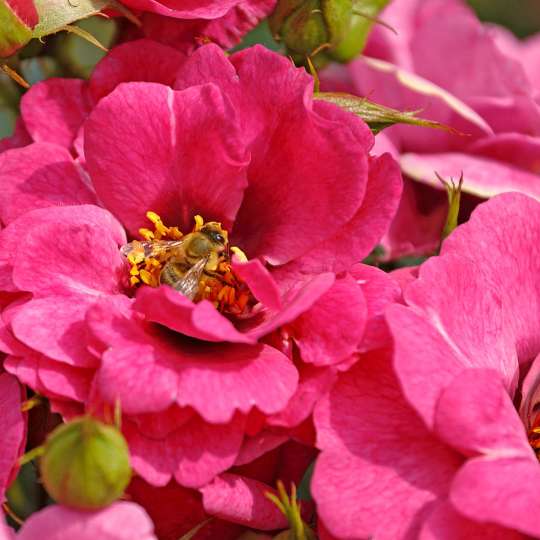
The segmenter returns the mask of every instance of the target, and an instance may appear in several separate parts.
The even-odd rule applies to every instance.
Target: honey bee
[[[122,254],[131,260],[142,261],[151,257],[161,261],[165,261],[159,275],[159,284],[167,284],[191,300],[195,298],[198,292],[200,279],[204,272],[216,272],[220,258],[227,248],[228,242],[227,234],[218,222],[208,222],[199,230],[186,235],[178,240],[165,240],[133,241],[125,245],[121,249]]]

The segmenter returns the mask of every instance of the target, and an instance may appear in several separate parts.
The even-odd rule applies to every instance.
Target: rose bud
[[[108,505],[121,496],[130,480],[131,472],[127,445],[120,431],[113,427],[86,416],[60,426],[52,432],[46,440],[40,466],[43,483],[48,492],[58,503],[79,509],[97,509]]]
[[[26,44],[32,37],[32,30],[36,25],[38,21],[38,15],[36,9],[32,0],[0,0],[0,58],[7,57]]]
[[[279,0],[275,10],[269,19],[270,28],[275,39],[284,43],[289,54],[301,61],[323,47],[331,49],[341,42],[349,28],[353,14],[352,7],[352,0]]]

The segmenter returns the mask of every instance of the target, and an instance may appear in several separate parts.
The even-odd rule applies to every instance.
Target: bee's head
[[[217,247],[220,248],[225,249],[228,241],[228,237],[227,232],[222,229],[220,224],[215,222],[209,222],[202,227],[200,231],[203,234]]]

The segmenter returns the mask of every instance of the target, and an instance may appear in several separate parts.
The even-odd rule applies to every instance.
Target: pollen
[[[535,453],[538,459],[540,460],[540,414],[535,417],[532,427],[528,430],[528,441],[530,445]]]
[[[176,227],[167,226],[156,212],[150,211],[145,215],[152,225],[152,227],[138,229],[142,240],[136,240],[129,244],[130,249],[124,252],[130,265],[129,278],[130,285],[134,288],[144,286],[159,287],[161,272],[171,257],[172,250],[162,248],[164,242],[177,241],[187,237]],[[239,261],[244,262],[248,260],[244,252],[236,246],[231,246],[227,251],[208,261],[199,282],[198,291],[194,299],[195,302],[206,300],[212,303],[220,312],[233,315],[244,315],[254,303],[253,297],[247,286],[232,270],[230,257],[233,253]],[[207,224],[201,215],[197,215],[194,219],[194,225],[191,233],[198,233]],[[223,230],[223,236],[228,239],[227,231]]]

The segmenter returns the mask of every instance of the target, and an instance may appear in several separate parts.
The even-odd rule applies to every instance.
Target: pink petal
[[[401,156],[400,163],[405,174],[414,179],[442,190],[441,184],[435,173],[446,179],[453,178],[457,180],[463,172],[464,179],[462,191],[484,198],[488,198],[503,192],[514,191],[522,192],[540,200],[540,177],[519,168],[486,158],[458,153],[447,152],[439,154],[418,154],[406,153]]]
[[[312,103],[312,79],[292,66],[287,59],[258,46],[236,53],[231,60],[237,71],[241,90],[238,94],[236,106],[244,111],[242,117],[252,156],[249,172],[249,185],[234,228],[234,241],[252,258],[260,256],[272,264],[283,264],[297,257],[327,238],[331,237],[355,215],[364,196],[368,177],[367,152],[374,140],[366,125],[356,117],[331,104],[320,102]],[[324,220],[313,227],[312,220],[315,215]],[[340,189],[336,191],[336,178],[339,178]],[[345,147],[349,149],[345,156],[341,150]],[[265,84],[267,80],[272,80],[272,85]],[[313,164],[317,154],[317,166]]]
[[[194,215],[201,214],[207,220],[222,221],[227,228],[231,224],[240,205],[246,184],[245,171],[245,152],[233,123],[233,114],[217,87],[210,85],[198,86],[175,92],[168,87],[153,83],[128,83],[120,86],[98,104],[87,122],[85,132],[85,156],[92,181],[101,200],[124,224],[131,234],[137,235],[138,229],[149,225],[145,215],[149,209],[158,213],[166,224],[177,225],[184,231],[192,230]],[[206,154],[207,148],[212,148],[212,158]]]
[[[144,314],[146,320],[161,324],[179,333],[202,340],[216,342],[225,341],[233,343],[243,343],[254,344],[256,340],[238,331],[228,319],[219,313],[209,301],[202,301],[196,304],[169,286],[163,286],[156,289],[147,287],[139,289],[134,305],[134,309]]]
[[[154,82],[172,86],[179,68],[186,58],[183,54],[172,48],[150,40],[137,40],[121,44],[115,47],[96,65],[89,81],[89,92],[92,98],[96,102],[110,93],[122,82],[139,81]]]
[[[433,511],[425,522],[419,536],[419,540],[469,540],[473,539],[506,540],[525,540],[524,536],[516,531],[511,530],[492,524],[481,523],[467,519],[453,508],[451,504],[446,502],[437,504]]]
[[[362,352],[372,349],[386,347],[390,342],[391,338],[387,324],[384,315],[386,308],[389,304],[397,302],[401,297],[401,289],[398,283],[390,275],[375,267],[362,264],[357,264],[351,268],[351,274],[361,289],[367,304],[367,315],[366,328],[362,340],[360,348]]]
[[[366,301],[361,288],[352,277],[348,275],[335,281],[331,288],[307,311],[298,317],[291,325],[291,334],[298,346],[303,361],[319,366],[325,366],[338,363],[346,359],[356,351],[364,333],[367,316]]]
[[[458,134],[441,131],[419,129],[412,126],[395,126],[388,129],[386,133],[399,141],[398,146],[402,149],[413,149],[417,151],[433,152],[462,147],[474,139],[494,132],[484,119],[468,105],[444,88],[412,72],[390,63],[366,57],[362,57],[350,64],[350,73],[355,85],[357,95],[369,97],[373,101],[399,110],[422,111],[422,116],[452,127],[469,136],[464,138]]]
[[[248,413],[254,406],[267,415],[283,410],[296,388],[298,376],[294,365],[284,354],[267,345],[254,345],[213,344],[183,339],[171,339],[150,325],[140,325],[133,314],[114,313],[110,302],[103,302],[91,310],[89,322],[94,332],[107,346],[98,375],[97,383],[104,398],[113,404],[118,397],[122,404],[122,410],[131,414],[163,410],[173,403],[183,406],[191,406],[209,422],[218,423],[229,422],[236,410]],[[275,381],[268,387],[267,380]]]
[[[443,392],[438,402],[435,421],[435,430],[442,440],[466,455],[475,456],[481,454],[495,457],[499,455],[530,458],[534,456],[520,418],[497,372],[489,369],[469,369],[460,373]]]
[[[235,466],[243,465],[251,462],[280,446],[290,438],[286,435],[277,434],[270,432],[263,432],[253,437],[245,437],[242,447],[235,462]]]
[[[23,214],[33,209],[67,205],[86,204],[96,204],[96,196],[86,183],[68,151],[61,147],[45,143],[35,143],[22,148],[6,151],[0,155],[0,215],[3,223],[7,224]]]
[[[23,391],[17,380],[13,376],[6,373],[0,373],[0,430],[2,434],[2,443],[0,447],[0,501],[4,502],[6,489],[14,478],[14,474],[18,467],[17,461],[24,451],[26,439],[26,415],[21,412],[21,405],[23,397]]]
[[[417,73],[463,98],[480,95],[503,96],[511,94],[522,94],[528,91],[528,82],[520,65],[500,52],[493,39],[478,20],[471,9],[466,7],[460,2],[449,2],[445,0],[433,0],[429,4],[419,3],[418,16],[420,22],[415,29],[410,45]],[[445,63],[439,60],[444,57]],[[459,78],[453,75],[459,73]]]
[[[336,374],[334,370],[328,367],[322,367],[306,364],[301,364],[298,369],[300,378],[297,389],[289,401],[285,409],[267,419],[268,425],[290,428],[298,426],[303,422],[310,417],[317,402],[330,390],[336,379]]]
[[[475,142],[469,149],[470,153],[510,164],[533,173],[540,174],[540,138],[518,133],[502,133],[494,136],[481,139]]]
[[[215,478],[213,482],[201,489],[204,507],[207,513],[232,522],[241,524],[255,529],[266,530],[282,529],[287,527],[287,520],[275,504],[266,497],[266,493],[276,493],[269,486],[261,482],[229,473],[225,473]]]
[[[130,420],[137,426],[138,430],[146,436],[153,439],[163,439],[184,425],[192,419],[196,413],[191,408],[181,408],[175,404],[168,408],[168,409],[154,413],[139,414],[135,416],[131,416]]]
[[[361,206],[356,215],[331,238],[321,243],[305,255],[291,264],[292,268],[297,268],[304,272],[317,272],[331,270],[335,272],[348,271],[351,266],[368,256],[377,243],[388,230],[397,210],[402,190],[402,179],[398,164],[388,154],[375,158],[369,158],[369,176],[366,194]]]
[[[109,402],[114,403],[117,398],[121,400],[123,410],[129,413],[157,411],[175,402],[181,406],[191,406],[209,422],[220,423],[229,421],[236,410],[247,413],[254,405],[265,414],[275,413],[283,409],[296,389],[297,375],[295,368],[286,357],[274,349],[264,346],[222,346],[177,347],[176,351],[164,348],[154,351],[149,344],[110,350],[105,354],[98,378],[101,392]],[[276,382],[271,388],[266,384],[269,379]]]
[[[259,259],[252,259],[245,263],[233,262],[232,268],[236,276],[246,283],[253,296],[271,310],[280,310],[282,306],[278,287],[272,276]]]
[[[423,422],[413,411],[404,398],[391,367],[388,353],[367,354],[349,371],[343,374],[328,396],[320,401],[315,412],[315,423],[317,430],[317,445],[322,451],[317,461],[311,487],[317,506],[319,515],[330,533],[340,538],[362,538],[374,536],[382,540],[413,537],[420,526],[422,515],[431,504],[446,493],[449,484],[460,462],[460,458],[430,434]]]
[[[225,96],[230,100],[239,101],[241,92],[238,75],[228,56],[215,44],[209,44],[198,48],[187,58],[176,74],[176,78],[174,86],[175,90],[184,90],[190,87],[203,84],[214,83],[220,88]],[[238,114],[242,115],[242,110],[240,107]]]
[[[19,289],[29,291],[40,297],[44,297],[51,294],[66,295],[76,294],[95,295],[118,292],[127,271],[125,263],[119,251],[119,246],[126,242],[124,231],[111,214],[99,207],[87,205],[72,207],[61,207],[36,210],[25,215],[24,219],[31,222],[23,241],[19,240],[13,263],[13,281]],[[90,256],[91,264],[87,264]]]
[[[214,19],[200,19],[184,20],[151,13],[144,14],[142,18],[143,31],[146,36],[183,51],[190,52],[198,47],[198,38],[204,37],[226,49],[230,48],[240,42],[242,37],[261,20],[271,13],[275,5],[275,0],[245,0],[240,2],[221,17]]]
[[[50,506],[32,515],[26,522],[17,536],[17,540],[34,540],[39,537],[48,540],[62,540],[69,538],[80,540],[157,540],[157,537],[153,534],[154,528],[150,519],[144,510],[136,504],[128,502],[117,502],[104,509],[97,512],[81,512],[56,505]]]
[[[44,393],[45,389],[38,377],[38,354],[23,357],[11,356],[12,355],[6,357],[3,362],[3,366],[5,370],[13,375],[22,383],[30,387],[40,393]]]
[[[1,522],[0,520],[0,540],[15,540],[15,531],[8,526],[3,519]]]
[[[505,329],[512,329],[519,360],[523,362],[531,361],[540,351],[540,313],[538,291],[540,286],[538,282],[540,261],[535,250],[529,247],[540,243],[540,205],[535,201],[521,194],[506,194],[497,197],[478,207],[473,213],[468,223],[458,228],[444,243],[442,253],[458,253],[480,264],[485,277],[483,288],[487,282],[502,298],[504,325]],[[520,258],[516,265],[516,256]]]
[[[461,514],[475,521],[488,522],[515,529],[536,538],[540,535],[540,525],[536,519],[535,510],[540,503],[540,496],[536,487],[540,479],[540,468],[537,460],[531,452],[529,459],[512,457],[480,457],[468,461],[457,474],[452,484],[450,496],[451,503]]]
[[[436,405],[441,393],[459,372],[469,367],[494,369],[499,372],[509,393],[513,393],[517,379],[517,364],[511,332],[504,324],[498,291],[484,288],[486,281],[479,267],[463,258],[448,255],[444,257],[432,258],[422,265],[418,279],[407,287],[404,297],[409,307],[394,305],[388,308],[387,317],[394,340],[395,349],[394,364],[406,396],[428,425],[433,424]],[[424,361],[427,355],[431,358],[429,362]]]
[[[85,402],[89,397],[91,386],[94,376],[94,370],[77,368],[63,363],[53,361],[43,356],[39,356],[37,360],[37,373],[39,384],[36,390],[38,390],[42,387],[41,393],[54,398],[65,399],[81,402]],[[26,364],[27,357],[21,359],[21,364]]]
[[[196,540],[236,540],[242,529],[239,526],[216,519],[208,521],[208,516],[204,511],[202,504],[202,497],[198,491],[184,488],[173,481],[166,486],[160,487],[150,486],[139,477],[135,477],[130,484],[128,492],[133,501],[143,506],[155,524],[156,534],[160,540],[177,540],[197,526],[204,522],[205,524],[196,536]]]
[[[24,122],[20,116],[16,120],[14,131],[12,136],[0,139],[0,153],[10,149],[22,147],[30,144],[32,140],[25,127]]]
[[[79,79],[52,78],[35,84],[26,92],[21,101],[21,114],[27,130],[35,142],[50,142],[69,149],[73,142],[81,125],[90,111],[90,105],[87,95],[86,82]]]
[[[216,476],[232,466],[237,456],[242,442],[244,421],[238,415],[229,424],[214,425],[206,423],[199,417],[195,415],[192,420],[165,438],[155,439],[145,436],[131,422],[125,422],[124,432],[129,444],[132,467],[151,485],[164,486],[174,477],[178,483],[184,486],[197,488],[208,483]]]
[[[180,0],[161,1],[155,0],[126,0],[124,3],[128,6],[135,9],[157,13],[173,17],[187,19],[195,19],[199,18],[212,19],[223,16],[226,12],[240,2],[240,0]]]
[[[486,120],[496,133],[501,132],[519,132],[529,134],[540,135],[540,106],[532,96],[528,95],[516,95],[518,96],[500,97],[489,97],[483,96],[468,98],[468,103]]]
[[[312,307],[332,286],[335,280],[335,275],[331,273],[326,273],[315,276],[307,282],[297,281],[296,286],[289,290],[282,300],[282,309],[276,312],[269,310],[263,313],[265,317],[246,333],[251,337],[259,338],[294,320]]]
[[[31,348],[46,355],[55,360],[79,367],[97,367],[98,360],[88,351],[86,341],[87,329],[84,323],[86,311],[94,302],[94,298],[80,295],[75,297],[66,297],[60,296],[31,300],[19,308],[11,321],[11,328],[15,337]]]
[[[448,210],[447,195],[443,191],[435,190],[429,186],[405,179],[403,192],[397,212],[388,232],[381,242],[385,252],[385,258],[393,259],[409,255],[432,255],[437,249],[441,240],[441,236]]]

